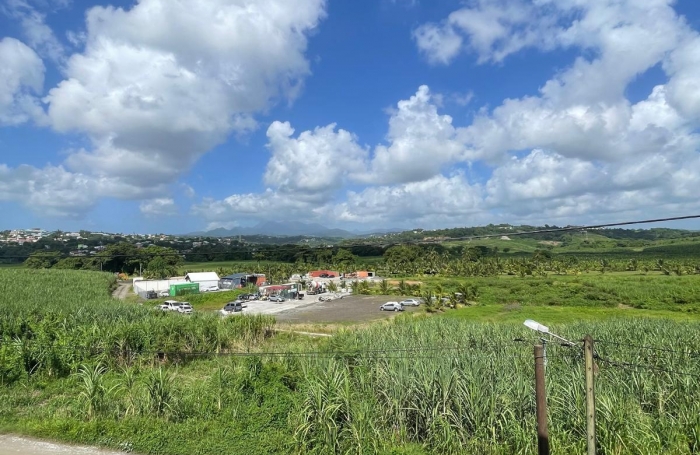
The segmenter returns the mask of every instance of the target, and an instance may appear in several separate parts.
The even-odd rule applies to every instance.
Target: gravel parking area
[[[274,315],[279,322],[295,324],[310,323],[331,323],[364,322],[381,319],[385,319],[395,316],[399,312],[387,311],[381,311],[378,307],[389,301],[399,301],[411,297],[363,295],[349,295],[329,301],[319,301],[319,295],[307,296],[302,300],[290,300],[280,303],[265,301],[247,301],[243,312],[233,314],[232,316],[261,314]],[[417,311],[419,307],[409,306],[405,308],[405,312]],[[322,294],[325,298],[331,294]]]
[[[405,298],[396,296],[354,295],[330,301],[317,302],[299,306],[279,312],[275,315],[279,322],[290,323],[329,323],[362,322],[389,318],[394,316],[398,313],[379,310],[380,305],[389,301],[399,301]],[[416,311],[421,307],[406,307],[406,312]]]

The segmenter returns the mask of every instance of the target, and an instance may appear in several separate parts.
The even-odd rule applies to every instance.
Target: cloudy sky
[[[350,229],[466,226],[493,222],[567,224],[700,213],[700,3],[696,0],[211,0],[117,0],[97,5],[86,0],[0,0],[0,229],[35,226],[46,228],[174,232],[289,220],[313,222]]]

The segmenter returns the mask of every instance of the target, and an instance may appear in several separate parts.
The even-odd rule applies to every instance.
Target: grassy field
[[[272,335],[273,321],[268,318],[222,318],[200,314],[193,317],[166,314],[110,299],[111,276],[89,272],[0,270],[0,294],[4,303],[0,319],[0,431],[92,444],[147,454],[271,454],[276,453],[346,454],[533,454],[536,447],[531,345],[539,338],[521,324],[527,316],[549,325],[552,330],[576,342],[588,333],[598,340],[597,402],[600,454],[692,454],[700,451],[700,349],[700,324],[696,312],[673,311],[673,306],[694,305],[698,283],[694,276],[616,275],[569,277],[485,278],[475,282],[480,303],[456,310],[400,318],[359,328],[340,328],[330,339],[314,339],[290,333]],[[552,454],[584,453],[586,446],[582,349],[549,344],[547,373]],[[423,286],[450,288],[460,283],[432,278]],[[224,296],[204,295],[194,305],[203,308]],[[554,300],[569,295],[576,304],[560,305]],[[670,297],[693,298],[687,303],[678,303]],[[619,309],[620,297],[629,301]]]
[[[612,239],[589,231],[588,235],[581,233],[573,233],[565,237],[565,241],[544,241],[512,235],[508,240],[497,238],[481,239],[444,242],[443,246],[452,247],[459,246],[468,247],[485,246],[491,249],[497,248],[501,255],[517,255],[530,254],[537,250],[548,249],[554,254],[568,255],[573,254],[584,255],[621,256],[628,258],[661,257],[668,258],[676,256],[687,257],[700,252],[700,237],[695,237],[646,241],[641,240],[634,242]]]
[[[465,285],[474,288],[477,295],[472,300],[481,305],[528,307],[548,307],[575,308],[578,312],[581,308],[604,309],[630,308],[684,313],[690,315],[700,315],[700,275],[675,276],[652,272],[613,272],[604,274],[591,272],[578,275],[550,275],[545,277],[504,275],[489,277],[458,278],[430,276],[417,276],[391,279],[388,288],[389,294],[402,294],[397,283],[414,283],[411,293],[416,296],[421,296],[428,290],[434,295],[449,296]],[[373,293],[385,293],[380,283],[376,283],[366,292]]]

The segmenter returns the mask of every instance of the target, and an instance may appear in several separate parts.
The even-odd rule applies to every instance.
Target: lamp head
[[[533,320],[529,319],[524,322],[524,325],[532,330],[547,334],[549,334],[549,328]]]

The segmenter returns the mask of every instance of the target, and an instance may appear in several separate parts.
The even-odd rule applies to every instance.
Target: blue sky
[[[33,226],[130,232],[180,232],[284,220],[304,221],[350,229],[468,226],[493,222],[544,224],[590,223],[700,212],[696,195],[700,182],[700,4],[692,0],[575,0],[543,1],[307,0],[212,0],[203,5],[195,0],[96,3],[74,0],[3,0],[0,11],[0,229]]]

